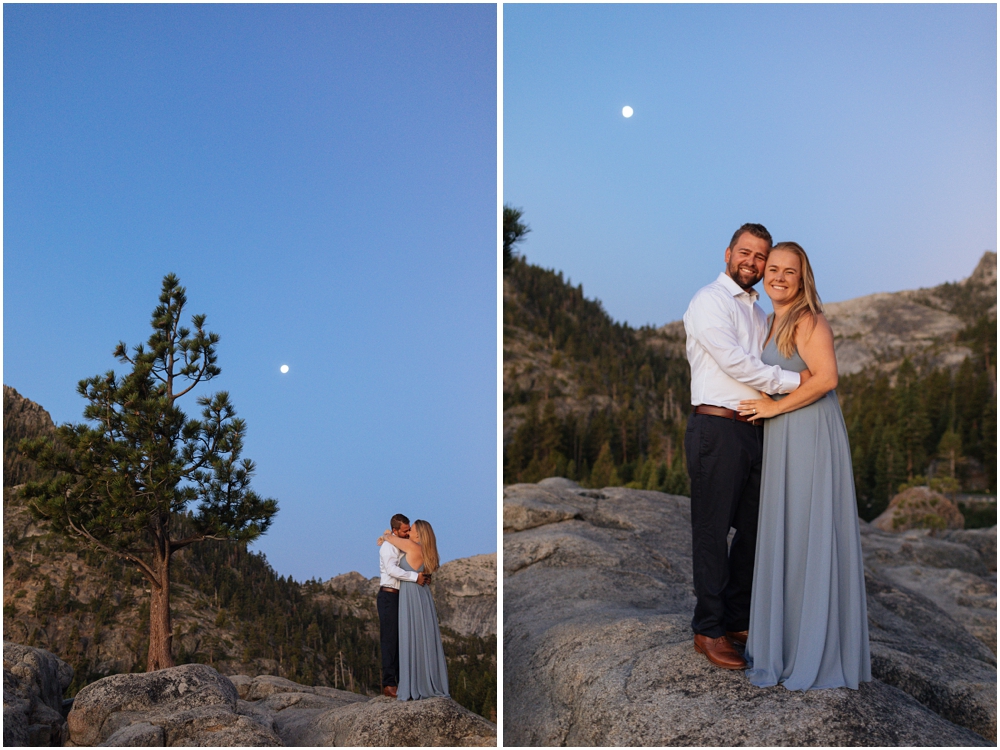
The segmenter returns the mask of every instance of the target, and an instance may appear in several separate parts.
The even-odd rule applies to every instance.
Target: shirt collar
[[[755,289],[745,290],[741,287],[725,272],[721,272],[717,280],[720,284],[721,283],[735,298],[743,294],[749,296],[755,303],[760,295]]]

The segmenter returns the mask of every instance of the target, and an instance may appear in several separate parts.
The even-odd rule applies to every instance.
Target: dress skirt
[[[399,606],[399,683],[397,687],[397,699],[402,700],[419,699],[433,697],[447,697],[449,693],[447,665],[444,654],[434,602],[430,588],[406,581],[400,583]],[[400,566],[406,570],[413,570],[403,555],[400,560]]]
[[[761,687],[781,684],[790,690],[848,687],[854,689],[871,677],[864,571],[851,458],[846,427],[835,392],[830,392],[813,404],[765,421],[759,520],[746,657],[750,682]],[[789,369],[800,370],[805,368],[797,353],[792,361],[778,355],[771,342],[764,355]]]

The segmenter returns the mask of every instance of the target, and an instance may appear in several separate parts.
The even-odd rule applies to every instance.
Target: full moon
[[[630,118],[633,114],[633,107],[625,105],[622,110],[622,115],[626,118]]]
[[[280,372],[282,373],[286,373],[290,370],[288,365],[282,365],[280,368]]]

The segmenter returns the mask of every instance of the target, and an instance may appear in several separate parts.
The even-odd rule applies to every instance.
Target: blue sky
[[[503,199],[520,208],[532,229],[521,249],[531,262],[561,271],[602,302],[613,317],[635,325],[660,324],[681,318],[692,294],[722,271],[724,250],[734,230],[747,220],[766,224],[776,240],[797,240],[811,256],[821,297],[833,302],[872,293],[930,286],[968,276],[985,250],[997,250],[996,5],[508,5],[504,6]],[[625,104],[635,108],[630,120],[620,114]]]
[[[187,289],[190,313],[207,313],[209,329],[219,333],[221,376],[200,392],[227,390],[250,428],[244,455],[257,461],[257,491],[278,499],[281,509],[269,533],[257,544],[280,574],[324,578],[352,570],[377,573],[376,537],[395,511],[432,521],[444,560],[496,550],[496,6],[242,5],[8,5],[4,6],[4,382],[46,408],[57,422],[80,421],[84,402],[74,391],[79,379],[120,367],[111,356],[116,342],[143,343],[164,274],[174,271]]]

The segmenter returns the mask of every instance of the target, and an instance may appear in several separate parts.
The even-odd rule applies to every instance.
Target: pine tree
[[[83,414],[88,423],[61,425],[54,440],[46,437],[23,441],[20,449],[42,468],[59,472],[52,480],[27,484],[22,492],[35,518],[49,520],[51,529],[81,546],[130,562],[150,583],[148,671],[173,666],[170,603],[170,565],[173,552],[209,538],[248,544],[266,531],[278,509],[276,500],[260,498],[249,486],[255,467],[249,459],[240,460],[246,425],[237,415],[226,391],[197,399],[203,419],[189,419],[175,403],[198,385],[220,375],[215,349],[220,337],[204,330],[205,315],[192,316],[193,333],[181,323],[187,293],[172,273],[164,278],[158,306],[153,311],[148,349],[137,345],[131,354],[121,341],[113,354],[131,370],[119,377],[112,371],[79,382],[78,391],[88,402]],[[193,514],[187,507],[196,501],[198,505]]]
[[[602,446],[597,459],[591,472],[589,484],[591,487],[600,488],[611,486],[620,486],[621,482],[612,457],[610,443],[606,441]]]

